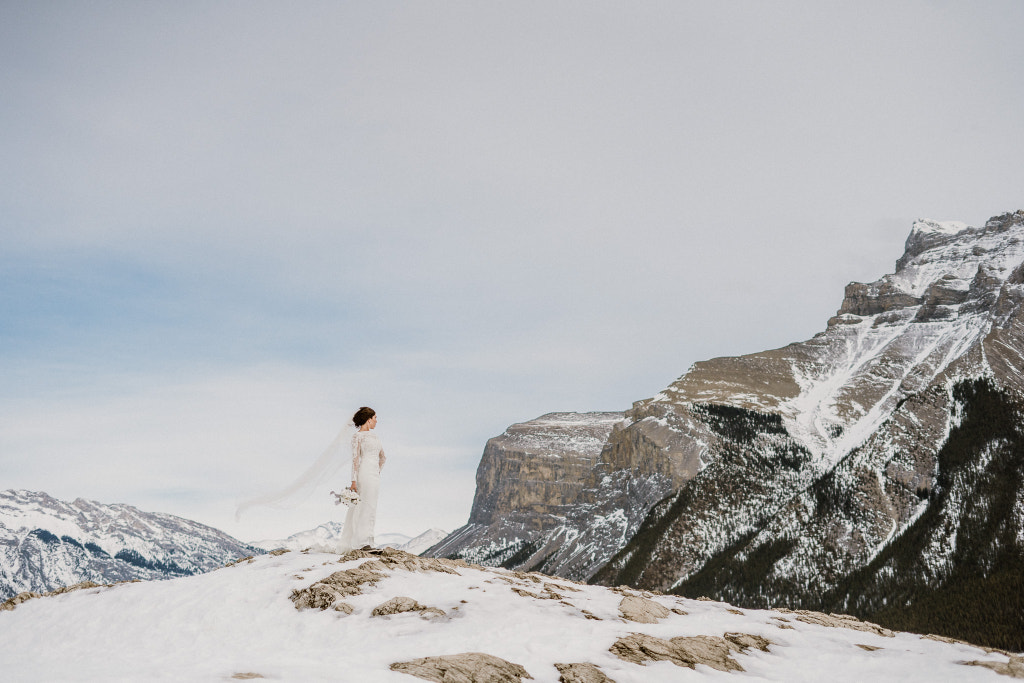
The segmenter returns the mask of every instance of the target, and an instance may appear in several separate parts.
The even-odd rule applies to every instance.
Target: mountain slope
[[[986,629],[1002,634],[983,641],[1021,648],[1020,621],[997,609],[978,608],[955,619],[911,618],[919,601],[907,597],[898,607],[888,603],[897,584],[903,594],[918,596],[971,575],[981,593],[991,572],[966,555],[948,551],[971,516],[1001,515],[1002,532],[975,536],[974,549],[1011,571],[989,585],[998,601],[1022,602],[1024,575],[1012,559],[1023,557],[1024,503],[1018,477],[983,475],[997,454],[1013,463],[1014,420],[973,428],[974,446],[958,455],[979,478],[974,484],[951,479],[946,457],[952,437],[962,438],[965,415],[975,415],[974,400],[1004,406],[995,414],[1020,413],[1024,309],[1024,211],[993,218],[984,228],[932,223],[917,223],[895,273],[868,285],[850,284],[844,304],[825,332],[810,341],[767,353],[700,364],[659,396],[635,406],[631,428],[639,430],[652,415],[680,422],[700,420],[698,401],[779,417],[786,432],[809,453],[801,481],[785,480],[769,464],[753,462],[766,451],[751,440],[729,441],[733,423],[713,425],[702,472],[651,513],[640,531],[593,580],[671,589],[684,594],[705,593],[750,605],[775,604],[842,610],[882,620],[966,635]],[[728,484],[745,492],[726,506],[708,491]],[[748,460],[739,468],[730,468],[730,445],[744,451]],[[903,559],[899,568],[877,564],[893,553]],[[911,532],[929,540],[910,543],[903,538]],[[771,501],[755,493],[766,486],[773,494]]]
[[[0,598],[5,599],[24,591],[50,591],[84,581],[104,583],[140,579],[159,579],[196,574],[221,566],[227,561],[259,551],[211,527],[163,513],[147,513],[128,505],[110,505],[79,499],[70,503],[58,500],[44,493],[19,490],[0,491]]]
[[[674,682],[682,680],[859,681],[870,680],[996,682],[996,673],[1024,666],[1020,656],[904,633],[895,633],[858,620],[821,614],[733,609],[727,604],[572,583],[567,580],[417,557],[389,549],[379,552],[338,555],[292,552],[262,556],[199,576],[90,589],[23,602],[10,611],[0,611],[0,640],[4,645],[4,677],[19,681],[173,680],[214,681],[249,678],[292,681],[323,680],[400,683],[421,680],[461,680],[553,683],[557,681]]]

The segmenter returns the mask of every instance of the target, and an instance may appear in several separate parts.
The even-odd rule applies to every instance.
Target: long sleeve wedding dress
[[[356,482],[360,502],[348,508],[341,537],[341,551],[346,552],[352,549],[374,544],[374,532],[376,512],[380,483],[380,472],[386,459],[380,440],[376,435],[369,431],[357,431],[352,438],[352,481]]]

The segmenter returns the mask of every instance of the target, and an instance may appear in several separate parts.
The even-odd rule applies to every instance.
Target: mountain
[[[659,480],[653,485],[642,485],[618,472],[606,477],[599,458],[612,430],[624,420],[623,412],[596,412],[592,413],[551,413],[525,423],[511,425],[503,434],[488,441],[476,474],[477,484],[469,522],[423,554],[431,556],[457,558],[492,566],[523,567],[543,564],[549,571],[573,578],[584,578],[600,567],[642,520],[647,509],[669,492],[668,482]],[[599,552],[576,551],[586,543],[592,548],[609,550]],[[647,502],[646,508],[634,502],[638,499]],[[538,558],[550,558],[544,564]]]
[[[991,683],[1024,670],[1024,657],[937,637],[900,633],[840,615],[782,610],[739,610],[725,603],[625,589],[579,584],[563,579],[414,556],[392,549],[345,555],[277,551],[201,575],[166,581],[95,587],[3,605],[0,622],[4,679],[22,682],[77,681],[223,681],[249,679],[383,683],[434,681],[645,683],[725,680],[859,682],[874,681]]]
[[[339,522],[329,521],[312,529],[295,533],[284,539],[272,539],[253,541],[252,545],[267,551],[282,548],[293,550],[303,550],[311,547],[328,553],[339,540],[343,529],[343,524]]]
[[[124,504],[107,505],[82,499],[67,503],[41,492],[8,490],[0,492],[0,600],[25,591],[44,592],[86,581],[105,583],[134,580],[162,579],[202,573],[221,566],[228,561],[260,551],[208,526],[167,514],[145,512]]]
[[[448,536],[448,532],[436,528],[432,528],[396,547],[397,549],[414,555],[418,555],[439,542]]]
[[[332,552],[338,545],[343,529],[343,523],[330,521],[320,525],[313,529],[293,534],[284,539],[255,541],[251,545],[267,551],[283,548],[291,550],[313,549],[319,552]],[[418,554],[446,537],[448,533],[437,529],[430,529],[415,537],[411,537],[405,534],[391,533],[378,534],[375,538],[376,547],[392,547],[414,554]]]
[[[580,479],[578,497],[563,508],[567,528],[584,528],[588,514],[599,525],[612,513],[629,520],[620,539],[566,535],[557,553],[545,554],[552,531],[532,530],[519,536],[527,551],[503,563],[611,585],[623,584],[690,595],[705,594],[748,606],[777,605],[848,612],[899,627],[950,633],[976,641],[1024,650],[1024,397],[1024,210],[993,217],[982,227],[922,220],[914,225],[894,272],[874,282],[848,284],[841,307],[822,332],[809,340],[771,351],[700,362],[656,396],[636,402],[609,434],[592,470]],[[430,550],[464,558],[481,552],[480,546],[459,546],[455,537]],[[601,560],[585,565],[564,561],[581,554]]]

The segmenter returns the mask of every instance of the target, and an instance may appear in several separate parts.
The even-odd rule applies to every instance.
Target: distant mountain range
[[[61,501],[41,492],[8,490],[0,492],[0,601],[24,591],[44,592],[86,581],[105,583],[130,580],[162,579],[203,573],[240,557],[263,552],[216,529],[169,514],[145,512],[129,505],[100,503],[79,498],[72,502]]]
[[[996,216],[981,226],[923,220],[915,223],[894,272],[871,283],[850,283],[836,316],[812,339],[770,351],[697,363],[667,388],[621,414],[553,414],[514,427],[489,442],[477,473],[477,489],[469,522],[425,553],[615,585],[623,584],[691,596],[706,595],[749,607],[780,606],[849,613],[901,629],[930,631],[1015,650],[1024,650],[1024,249],[1024,210]]]

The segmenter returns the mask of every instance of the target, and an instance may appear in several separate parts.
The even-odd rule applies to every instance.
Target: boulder
[[[459,654],[427,657],[406,662],[391,663],[390,670],[409,674],[425,680],[441,683],[520,683],[524,679],[534,679],[522,666],[485,653],[471,652]]]

